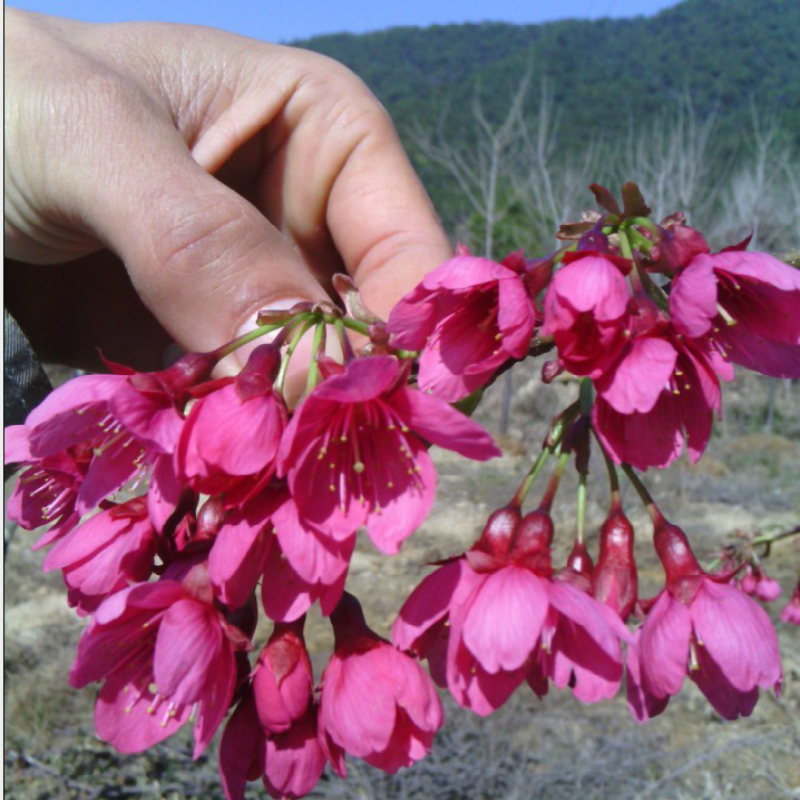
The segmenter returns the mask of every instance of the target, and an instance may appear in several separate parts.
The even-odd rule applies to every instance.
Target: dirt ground
[[[348,782],[326,776],[312,797],[349,798],[435,798],[443,800],[625,799],[739,798],[747,800],[800,797],[800,629],[778,623],[785,675],[782,697],[764,693],[752,717],[732,723],[722,722],[690,682],[662,716],[641,727],[629,717],[623,693],[612,701],[584,707],[567,692],[552,691],[542,702],[523,689],[500,711],[485,721],[458,708],[443,695],[448,719],[429,758],[391,778],[350,758]],[[221,798],[214,748],[192,763],[188,729],[141,756],[120,756],[96,738],[92,722],[93,690],[73,691],[66,679],[83,624],[67,606],[59,575],[40,573],[42,554],[29,552],[32,533],[13,531],[5,565],[5,796],[11,800],[162,798],[172,800]],[[726,399],[726,415],[700,465],[647,474],[646,480],[667,516],[687,530],[697,551],[705,559],[737,530],[771,532],[795,526],[800,519],[800,386],[783,383],[778,388],[771,432],[763,432],[768,393],[766,381],[748,375]],[[572,389],[542,385],[529,375],[520,375],[503,460],[477,465],[438,450],[439,494],[430,518],[393,559],[381,555],[363,538],[353,560],[348,588],[362,599],[373,629],[386,636],[399,606],[427,570],[425,563],[462,551],[475,538],[490,511],[508,500],[528,466],[547,419]],[[648,542],[649,527],[631,490],[625,492],[626,505],[637,528],[642,595],[650,596],[660,588],[661,573]],[[767,566],[785,590],[782,598],[767,609],[775,620],[797,577],[800,547],[797,538],[775,548]],[[569,546],[573,525],[574,476],[568,474],[556,513],[558,561]],[[589,498],[590,550],[606,504],[603,465],[595,458]],[[328,623],[313,613],[306,632],[318,677],[332,642]],[[495,386],[478,416],[491,427],[498,418],[499,392]],[[247,797],[265,797],[262,787],[253,783]],[[262,621],[260,635],[266,636],[270,626]]]

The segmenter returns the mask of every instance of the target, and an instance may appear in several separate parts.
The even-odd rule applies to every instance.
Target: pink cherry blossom
[[[280,473],[285,476],[303,523],[339,541],[348,539],[363,524],[377,547],[387,553],[396,553],[404,539],[411,535],[426,517],[434,500],[436,476],[425,442],[435,443],[469,458],[484,460],[501,454],[489,435],[479,426],[441,400],[406,386],[407,372],[391,355],[351,360],[341,372],[326,379],[300,404],[284,434],[279,456]]]
[[[686,448],[693,464],[700,458],[710,438],[714,414],[721,411],[720,377],[732,377],[726,365],[699,344],[680,339],[663,321],[656,324],[648,335],[635,336],[612,367],[595,381],[597,396],[592,415],[592,425],[607,452],[617,463],[626,462],[640,469],[669,466]]]
[[[268,794],[277,800],[300,798],[311,792],[320,780],[327,759],[317,735],[317,704],[310,702],[304,714],[283,733],[267,733],[260,724],[252,691],[248,688],[243,699],[225,727],[219,749],[219,768],[226,800],[244,800],[246,782],[261,778]]]
[[[667,584],[652,607],[628,652],[628,699],[632,713],[640,722],[664,710],[670,696],[677,694],[687,676],[696,684],[719,714],[728,720],[750,715],[758,699],[759,688],[780,690],[782,674],[777,637],[769,617],[760,606],[739,589],[703,573],[696,561],[684,533],[677,527],[664,522],[656,526],[655,543],[667,576]]]
[[[70,674],[70,683],[78,689],[94,681],[104,680],[97,700],[95,719],[98,736],[123,753],[139,752],[171,735],[188,720],[195,718],[195,758],[206,748],[229,708],[233,695],[236,676],[233,647],[244,647],[243,635],[228,625],[213,604],[213,594],[202,564],[192,568],[181,581],[165,578],[153,583],[137,584],[113,594],[101,604],[79,643],[77,658]]]
[[[780,620],[783,622],[796,625],[800,625],[800,582],[799,582],[791,596],[789,601],[780,614]]]
[[[283,401],[272,387],[280,364],[280,351],[272,345],[262,345],[252,352],[244,369],[229,383],[197,400],[190,412],[182,431],[176,454],[177,473],[196,490],[208,494],[220,494],[245,478],[268,472],[266,480],[274,470],[280,438],[286,425],[287,412]]]
[[[579,699],[589,703],[616,693],[622,678],[621,640],[629,637],[618,616],[567,581],[553,581],[549,547],[552,536],[552,520],[542,511],[533,512],[520,521],[518,513],[508,507],[492,514],[480,540],[462,557],[449,561],[420,584],[403,606],[393,627],[394,644],[429,660],[433,677],[445,683],[459,704],[485,716],[501,706],[526,679],[539,694],[546,692],[548,678],[561,688],[569,685]]]
[[[91,446],[80,444],[44,458],[35,458],[30,454],[28,429],[23,425],[5,428],[5,462],[25,466],[19,477],[6,509],[7,517],[28,531],[44,526],[50,527],[32,548],[36,549],[48,545],[64,536],[79,522],[80,516],[76,507],[79,490],[89,468],[92,458]]]
[[[556,272],[545,295],[544,306],[544,324],[541,331],[542,336],[552,336],[558,349],[559,360],[564,367],[575,375],[585,375],[595,378],[603,374],[618,356],[627,341],[629,319],[627,310],[631,295],[622,270],[612,258],[602,254],[587,254],[572,260]]]
[[[800,378],[800,314],[796,311],[800,305],[800,270],[764,253],[733,250],[712,255],[697,255],[675,278],[669,300],[670,314],[677,329],[690,338],[706,337],[726,359],[758,372],[777,378]]]
[[[456,401],[481,388],[507,360],[525,357],[536,321],[535,310],[518,267],[519,259],[508,259],[508,265],[464,254],[447,261],[426,275],[419,285],[402,299],[391,312],[387,326],[395,347],[421,351],[419,378],[420,388],[448,401]]]
[[[331,616],[335,635],[335,650],[322,676],[319,719],[320,734],[329,753],[343,751],[391,774],[418,761],[430,751],[435,734],[443,724],[443,710],[433,683],[416,661],[373,633],[366,625],[358,601],[346,593]]]
[[[152,572],[157,546],[157,534],[150,521],[145,500],[137,498],[122,504],[113,506],[89,518],[61,539],[48,554],[43,565],[44,572],[61,568],[67,586],[69,603],[83,613],[94,611],[107,596],[126,587],[130,584],[146,580]]]

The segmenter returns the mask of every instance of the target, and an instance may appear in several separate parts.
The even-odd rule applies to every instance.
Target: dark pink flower
[[[82,444],[68,448],[51,456],[37,459],[31,456],[28,444],[29,432],[24,424],[5,428],[5,462],[25,465],[7,505],[7,517],[28,531],[47,525],[50,529],[34,544],[33,550],[48,545],[64,536],[79,522],[80,516],[76,507],[79,489],[85,477],[92,459],[92,447]]]
[[[613,509],[601,527],[599,557],[593,573],[591,591],[594,598],[608,606],[619,615],[621,619],[626,620],[633,610],[638,597],[637,572],[633,549],[634,541],[634,529],[627,517],[622,512],[621,506]]]
[[[505,508],[491,515],[481,539],[464,556],[450,561],[425,579],[406,601],[393,627],[394,644],[429,660],[433,676],[447,685],[458,704],[486,716],[503,704],[526,678],[537,693],[546,693],[548,677],[560,687],[569,685],[579,699],[588,702],[614,695],[622,679],[621,639],[627,639],[627,631],[614,613],[568,582],[551,580],[550,546],[553,522],[545,512],[532,512],[520,522],[518,510]]]
[[[276,546],[273,521],[274,514],[290,499],[284,487],[267,486],[237,507],[221,511],[223,515],[216,528],[208,560],[208,575],[220,599],[231,609],[239,608],[247,601],[265,571],[270,550]]]
[[[678,331],[690,338],[706,337],[726,359],[766,375],[782,378],[800,378],[800,271],[767,254],[735,250],[709,255],[698,255],[678,274],[673,283],[669,301],[670,314]]]
[[[363,524],[377,547],[387,553],[396,553],[404,539],[411,535],[426,517],[434,500],[436,476],[425,442],[437,444],[473,459],[484,460],[501,454],[484,429],[442,401],[406,386],[407,372],[391,355],[351,360],[340,374],[331,375],[313,390],[297,409],[285,432],[279,455],[280,472],[286,476],[302,522],[339,541],[347,540]]]
[[[585,375],[595,378],[600,376],[615,360],[627,341],[629,318],[627,309],[631,296],[621,267],[610,257],[598,253],[585,255],[568,263],[556,272],[545,295],[544,306],[544,324],[541,331],[542,336],[552,336],[558,349],[559,360],[564,367],[575,375]]]
[[[696,255],[709,253],[709,248],[707,242],[699,231],[687,225],[683,214],[679,212],[673,214],[661,221],[659,233],[654,245],[645,262],[647,269],[656,272],[661,272],[667,275],[672,275],[681,268],[686,266]],[[642,230],[643,234],[648,236],[648,231]]]
[[[177,473],[196,490],[206,494],[221,494],[245,478],[266,473],[265,480],[273,473],[280,439],[286,425],[287,413],[282,399],[272,388],[280,362],[280,350],[270,345],[262,345],[252,352],[244,369],[229,383],[197,400],[187,417],[176,452]]]
[[[311,664],[303,636],[304,616],[292,624],[276,623],[273,633],[261,653],[253,675],[253,692],[259,720],[264,730],[273,733],[285,732],[302,716],[313,699],[314,684]]]
[[[202,564],[191,569],[181,581],[164,578],[154,583],[137,584],[112,595],[101,604],[81,639],[76,660],[70,675],[70,683],[78,689],[94,681],[104,680],[97,700],[95,719],[98,735],[123,753],[139,752],[168,737],[189,719],[195,719],[195,758],[206,748],[229,708],[233,695],[236,676],[234,648],[245,646],[242,635],[228,625],[213,604],[214,597]]]
[[[435,734],[443,724],[443,710],[433,683],[415,660],[391,646],[367,627],[358,601],[346,593],[331,616],[335,635],[335,650],[322,676],[319,719],[320,736],[329,752],[343,751],[391,774],[418,761],[429,752]]]
[[[151,575],[157,546],[157,534],[151,523],[144,498],[137,498],[122,504],[113,506],[89,518],[62,538],[48,554],[43,563],[44,572],[61,568],[67,586],[69,603],[83,613],[94,611],[107,596],[134,583],[146,580]]]
[[[780,620],[783,622],[796,625],[800,625],[800,581],[796,587],[787,604],[780,614]]]
[[[777,599],[781,593],[781,588],[779,583],[775,580],[767,575],[763,568],[758,564],[748,564],[745,568],[739,582],[740,588],[747,594],[755,597],[763,602],[771,602]]]
[[[517,270],[490,260],[466,255],[458,255],[428,273],[420,284],[400,301],[391,312],[388,323],[393,345],[399,348],[421,351],[419,378],[420,388],[448,401],[456,401],[481,388],[507,360],[525,357],[536,321],[535,312],[524,281]],[[508,262],[517,267],[518,258]]]
[[[665,523],[656,525],[655,544],[667,576],[667,582],[628,651],[628,699],[632,713],[640,722],[664,710],[670,696],[677,694],[687,676],[694,682],[721,716],[731,719],[750,715],[757,701],[760,688],[780,690],[782,674],[777,638],[770,619],[761,607],[739,589],[712,577],[702,571],[692,553],[685,535],[678,527]]]
[[[592,415],[592,423],[607,452],[617,463],[626,462],[638,468],[665,467],[678,458],[685,447],[693,464],[700,458],[710,438],[714,414],[721,410],[721,393],[718,376],[733,377],[727,365],[697,344],[682,339],[660,321],[648,334],[634,337],[613,366],[595,381],[597,396]]]
[[[76,488],[75,509],[79,516],[94,508],[111,493],[128,484],[133,488],[152,471],[151,480],[159,497],[165,499],[175,496],[175,486],[159,487],[160,481],[168,476],[164,470],[153,469],[166,455],[171,457],[184,421],[180,410],[189,386],[206,375],[215,362],[211,355],[189,354],[169,369],[158,373],[139,373],[112,364],[121,374],[80,376],[59,387],[28,415],[24,425],[30,462],[47,467],[48,459],[79,451],[90,455],[89,462]]]
[[[317,735],[317,705],[311,702],[302,717],[295,721],[289,729],[279,734],[268,734],[259,722],[252,691],[248,689],[244,698],[225,727],[219,749],[219,768],[226,800],[244,800],[246,783],[261,778],[268,794],[274,798],[300,798],[312,791],[319,781],[327,759]]]

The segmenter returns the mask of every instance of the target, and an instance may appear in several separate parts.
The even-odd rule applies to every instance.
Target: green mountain
[[[498,118],[507,108],[508,100],[526,70],[531,69],[533,86],[548,77],[563,117],[560,134],[566,144],[578,146],[592,132],[608,138],[626,133],[632,120],[650,120],[687,88],[698,113],[718,111],[723,129],[734,132],[749,121],[752,102],[760,109],[782,112],[784,124],[800,145],[800,2],[796,0],[687,0],[654,16],[619,20],[570,21],[524,26],[494,23],[392,29],[361,35],[342,34],[311,38],[294,44],[329,55],[357,72],[387,107],[401,131],[409,120],[434,124],[446,102],[451,129],[462,130],[471,112],[471,102],[477,86],[488,116]]]

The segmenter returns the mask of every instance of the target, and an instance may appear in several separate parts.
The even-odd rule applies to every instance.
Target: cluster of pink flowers
[[[667,466],[686,449],[693,461],[704,451],[721,404],[720,380],[732,379],[734,362],[773,376],[800,378],[800,271],[741,246],[712,255],[702,236],[676,215],[657,226],[636,203],[575,226],[580,239],[551,257],[531,261],[516,252],[500,263],[459,251],[398,303],[385,324],[346,299],[348,311],[302,305],[282,317],[283,335],[255,348],[237,377],[212,379],[212,369],[239,340],[208,354],[189,354],[165,371],[143,374],[108,362],[113,374],[80,376],[54,391],[22,424],[6,430],[6,460],[23,470],[8,506],[9,516],[25,529],[45,528],[34,548],[49,547],[43,569],[62,571],[70,605],[89,619],[70,678],[76,688],[102,681],[96,705],[97,734],[124,753],[140,752],[192,722],[196,757],[204,751],[231,711],[220,745],[220,769],[226,798],[243,798],[247,781],[261,778],[270,796],[296,798],[313,790],[326,765],[344,778],[346,753],[392,774],[425,756],[444,720],[438,693],[417,659],[427,660],[432,678],[463,707],[488,716],[525,683],[541,698],[553,683],[589,703],[613,697],[625,679],[630,710],[640,722],[660,713],[689,676],[724,718],[751,714],[761,688],[779,690],[782,677],[777,639],[768,615],[751,597],[772,601],[780,590],[758,564],[713,575],[701,569],[683,532],[650,505],[656,551],[667,575],[663,590],[651,601],[639,598],[632,528],[614,490],[594,563],[580,534],[565,565],[553,567],[550,507],[565,463],[573,454],[585,479],[591,432],[612,463],[642,468]],[[521,511],[530,483],[490,517],[482,534],[468,551],[438,564],[401,608],[388,643],[368,628],[357,599],[344,590],[357,533],[362,528],[381,552],[394,555],[424,521],[435,499],[436,471],[428,451],[432,444],[481,462],[501,454],[486,430],[450,405],[482,390],[513,362],[554,349],[558,357],[543,366],[547,381],[565,370],[582,379],[581,399],[555,419],[536,473],[549,455],[559,454],[559,465],[537,510]],[[319,343],[333,322],[343,341],[343,365],[315,350],[307,391],[296,408],[288,408],[281,390],[291,349],[282,348],[290,333],[316,325]],[[317,687],[303,636],[305,615],[316,601],[333,626],[336,645]],[[252,662],[259,612],[274,622],[272,636]],[[357,356],[343,334],[345,325],[372,339]],[[781,617],[797,625],[800,589]]]

